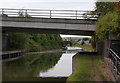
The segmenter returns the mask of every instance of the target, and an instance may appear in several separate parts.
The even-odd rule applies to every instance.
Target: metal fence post
[[[2,9],[2,16],[4,13],[4,9]]]
[[[76,20],[77,18],[77,9],[76,11]]]
[[[51,19],[51,14],[52,10],[50,10],[50,17]]]
[[[27,12],[27,8],[25,11],[25,17],[29,16],[28,15]]]

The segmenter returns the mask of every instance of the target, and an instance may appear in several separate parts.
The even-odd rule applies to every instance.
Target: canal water
[[[69,77],[72,73],[72,57],[78,52],[74,51],[65,51],[63,54],[63,52],[59,50],[59,51],[46,52],[33,54],[27,54],[25,55],[21,58],[13,61],[5,62],[2,64],[3,73],[2,77],[3,75],[3,81],[6,80],[12,80],[26,78],[26,79],[31,78],[41,78],[58,77]]]

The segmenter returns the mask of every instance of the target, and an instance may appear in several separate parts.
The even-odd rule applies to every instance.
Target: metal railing
[[[113,64],[114,70],[118,73],[116,74],[120,75],[120,58],[112,49],[108,49],[109,51],[109,59],[111,60],[111,64]]]
[[[68,19],[66,18],[71,19],[97,19],[98,17],[97,13],[96,15],[92,13],[90,12],[92,11],[85,11],[81,10],[83,11],[77,10],[44,10],[40,9],[42,10],[38,9],[14,9],[4,8],[0,8],[0,13],[2,16],[15,17],[33,17],[48,18],[64,18]]]

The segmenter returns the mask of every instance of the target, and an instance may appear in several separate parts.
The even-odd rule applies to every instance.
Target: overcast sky
[[[93,10],[95,6],[95,0],[0,0],[0,8],[31,8],[46,9],[65,9],[80,10]]]
[[[72,10],[94,10],[95,8],[95,1],[97,0],[0,0],[0,8],[18,8],[23,9],[21,8],[26,9],[28,8],[29,9],[35,8],[34,9],[38,8],[36,9],[57,9],[55,10],[59,9]],[[61,36],[65,37],[65,35],[63,35]],[[70,36],[72,35],[69,35],[66,37]]]

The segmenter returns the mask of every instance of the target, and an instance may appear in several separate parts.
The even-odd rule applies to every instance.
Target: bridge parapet
[[[72,19],[97,19],[98,17],[97,13],[96,15],[91,13],[91,11],[83,10],[49,10],[35,9],[12,9],[6,8],[2,8],[0,9],[0,13],[2,16],[17,17],[35,17],[39,18],[37,17],[42,18],[57,18]]]

